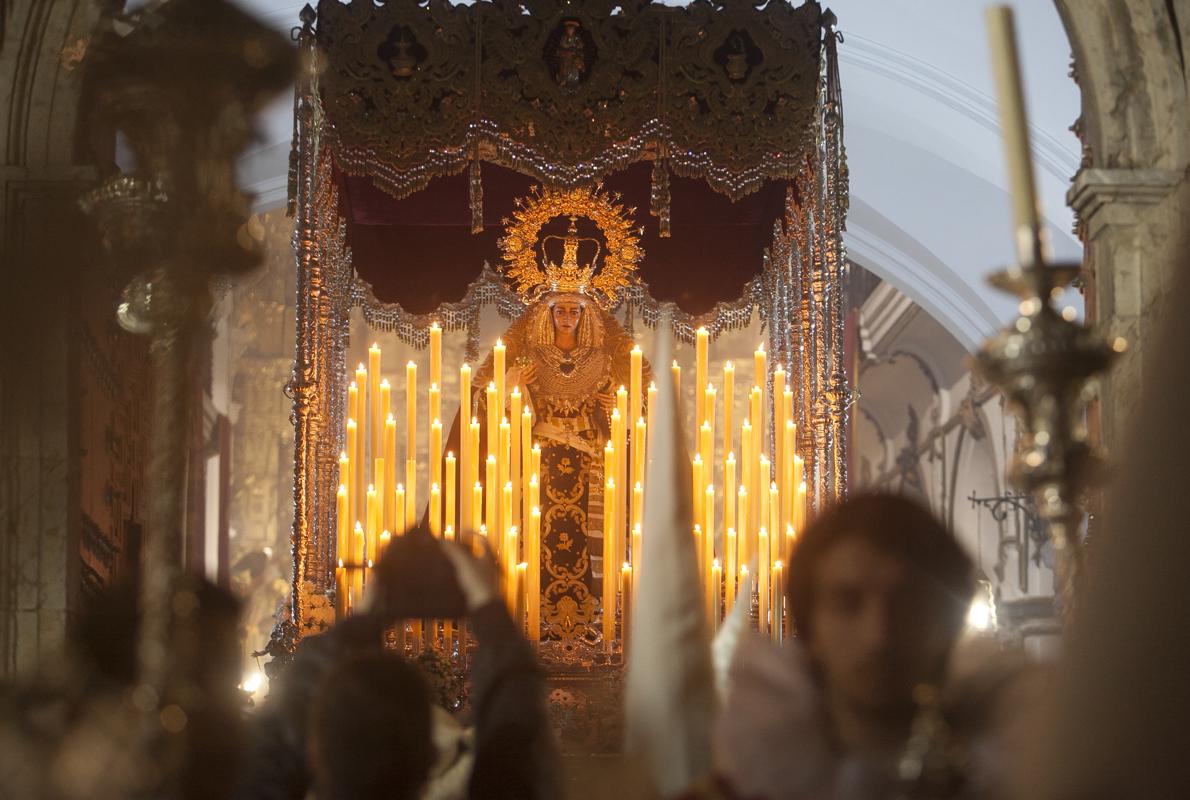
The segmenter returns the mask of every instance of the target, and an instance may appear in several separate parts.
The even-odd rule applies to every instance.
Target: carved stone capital
[[[1075,177],[1066,197],[1068,205],[1074,210],[1087,241],[1092,240],[1108,225],[1122,225],[1137,224],[1147,208],[1162,202],[1183,178],[1183,174],[1173,170],[1151,169],[1114,169],[1088,168],[1080,171]]]

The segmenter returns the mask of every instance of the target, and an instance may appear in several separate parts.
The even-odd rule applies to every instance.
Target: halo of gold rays
[[[618,194],[609,194],[598,189],[580,188],[561,189],[535,188],[528,198],[518,198],[512,218],[501,220],[507,233],[498,241],[504,260],[504,272],[514,283],[514,287],[524,302],[530,303],[550,291],[557,282],[547,266],[539,263],[537,249],[541,228],[555,217],[584,217],[595,223],[604,238],[603,257],[583,292],[606,309],[612,307],[620,289],[627,287],[644,253],[639,243],[643,228],[635,228],[633,222],[634,208],[625,208]]]

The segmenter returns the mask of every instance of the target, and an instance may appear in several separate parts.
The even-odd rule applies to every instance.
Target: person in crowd
[[[328,632],[303,641],[257,717],[248,766],[235,797],[297,800],[313,789],[318,800],[458,796],[473,798],[540,798],[557,796],[554,753],[545,712],[544,681],[532,650],[517,629],[498,593],[496,568],[489,555],[472,555],[459,545],[428,540],[433,548],[412,559],[409,549],[395,554],[396,542],[375,571],[368,609],[339,622]],[[463,793],[451,795],[448,789],[458,780],[435,781],[435,771],[442,766],[443,756],[434,746],[436,716],[426,686],[417,671],[383,646],[383,633],[398,617],[433,616],[436,601],[444,604],[438,616],[447,617],[457,595],[477,645],[471,668],[471,697],[474,731],[465,739],[469,769]],[[418,537],[425,532],[419,528],[405,537]],[[416,615],[409,608],[427,602]],[[367,745],[355,747],[361,739],[370,739]]]
[[[959,683],[949,669],[974,591],[973,565],[952,534],[926,508],[903,496],[868,494],[845,500],[819,517],[801,537],[791,557],[787,598],[796,636],[790,645],[778,648],[755,637],[741,639],[730,669],[727,700],[715,733],[722,787],[733,796],[774,800],[802,798],[987,797],[978,755],[987,753],[983,728],[996,718],[995,706],[1012,680],[1012,670],[993,670],[995,677]]]

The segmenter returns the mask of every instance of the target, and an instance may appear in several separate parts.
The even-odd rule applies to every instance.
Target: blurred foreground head
[[[431,707],[428,691],[417,669],[393,654],[379,651],[352,657],[340,662],[324,679],[313,703],[309,725],[311,764],[319,798],[327,800],[399,800],[416,797],[427,778],[436,755],[431,738]]]
[[[909,498],[894,495],[870,494],[854,496],[830,509],[806,529],[791,557],[788,588],[791,617],[831,704],[843,704],[849,712],[865,715],[901,715],[913,710],[913,689],[920,684],[939,684],[950,652],[961,631],[974,587],[971,562],[953,536],[928,510]]]

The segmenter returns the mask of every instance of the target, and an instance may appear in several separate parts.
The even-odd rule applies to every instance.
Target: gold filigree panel
[[[498,0],[460,7],[439,1],[396,0],[378,6],[369,1],[321,0],[318,14],[321,96],[337,161],[350,173],[371,175],[388,192],[406,197],[436,176],[459,172],[470,159],[486,160],[523,171],[554,187],[590,184],[638,160],[656,159],[685,176],[705,178],[716,189],[736,198],[755,190],[766,179],[795,177],[812,135],[824,14],[814,1],[794,8],[785,0],[703,0],[681,8],[638,2],[539,0],[524,2]]]

